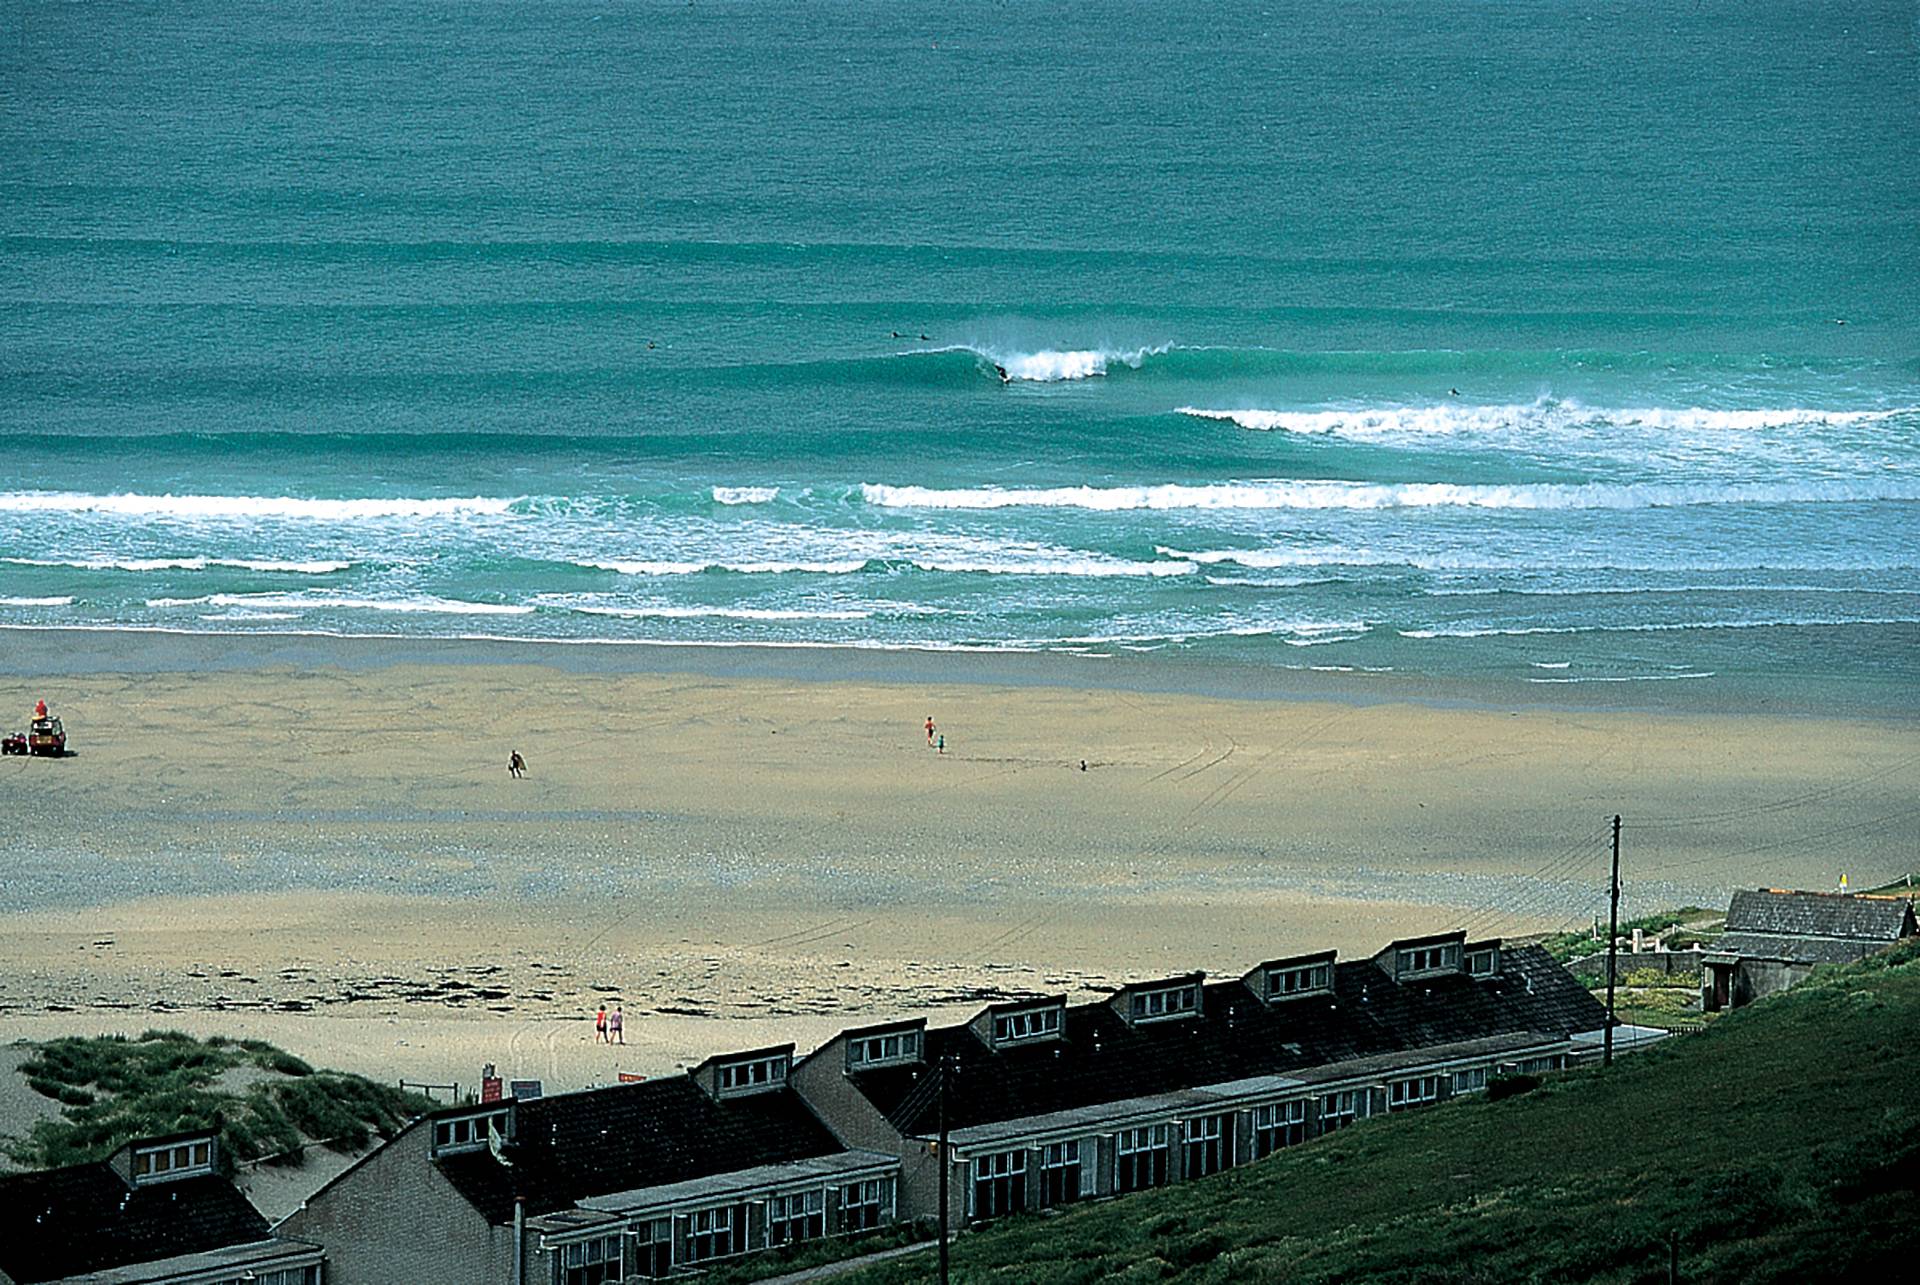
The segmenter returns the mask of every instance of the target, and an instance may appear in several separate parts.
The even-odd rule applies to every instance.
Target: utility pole
[[[1617,813],[1612,822],[1612,869],[1610,887],[1610,906],[1608,948],[1606,1022],[1603,1038],[1603,1066],[1610,1066],[1613,1058],[1615,1014],[1615,996],[1620,878],[1619,873],[1621,818]]]
[[[938,1264],[940,1285],[949,1285],[949,1178],[950,1162],[948,1153],[949,1141],[947,1106],[947,1094],[952,1055],[944,1054],[937,1071],[938,1133],[938,1188],[939,1222]]]

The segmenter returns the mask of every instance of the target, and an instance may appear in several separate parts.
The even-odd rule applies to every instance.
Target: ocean
[[[1920,32],[1912,4],[1399,1],[1345,4],[476,3],[8,5],[0,35],[0,626],[1008,652],[1164,661],[1470,683],[1500,699],[1548,698],[1561,687],[1686,688],[1713,702],[1912,709],[1920,705]]]

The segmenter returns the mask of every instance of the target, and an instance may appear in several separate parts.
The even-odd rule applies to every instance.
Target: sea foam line
[[[1364,441],[1387,436],[1438,436],[1525,427],[1533,429],[1590,425],[1689,432],[1749,432],[1808,425],[1843,427],[1920,414],[1920,407],[1866,410],[1827,410],[1808,408],[1717,409],[1693,407],[1591,408],[1576,402],[1547,399],[1529,404],[1450,404],[1310,410],[1222,409],[1182,406],[1175,413],[1200,419],[1228,422],[1251,431],[1340,436]]]
[[[514,501],[496,497],[363,499],[322,500],[291,497],[121,494],[103,495],[62,492],[0,492],[0,512],[33,513],[94,513],[121,516],[240,520],[270,518],[321,521],[349,521],[387,518],[456,517],[507,513]]]
[[[1,562],[15,565],[88,570],[117,570],[135,572],[147,572],[163,570],[204,570],[210,567],[233,568],[259,572],[278,572],[318,575],[335,573],[351,568],[352,562],[320,560],[299,561],[192,556],[141,559],[105,557],[73,559],[43,559],[12,557],[0,558]]]
[[[258,594],[218,594],[185,598],[152,598],[145,601],[147,607],[161,609],[194,606],[296,610],[366,610],[405,613],[479,615],[526,615],[536,611],[532,605],[480,603],[422,595],[407,598],[385,599],[320,595],[262,593]]]
[[[1285,480],[1203,484],[1102,487],[1007,488],[989,487],[944,489],[866,483],[860,489],[865,503],[887,508],[986,510],[1021,507],[1075,508],[1100,511],[1159,510],[1374,510],[1400,508],[1455,507],[1508,510],[1631,509],[1703,505],[1894,501],[1920,500],[1920,485],[1863,483],[1741,484],[1716,485],[1569,483],[1478,485],[1443,483],[1372,483]]]
[[[70,596],[26,597],[0,596],[0,606],[15,607],[60,606],[68,606],[73,604],[74,598]]]
[[[1698,622],[1660,622],[1625,624],[1599,624],[1572,626],[1448,627],[1397,631],[1403,637],[1419,640],[1442,638],[1471,638],[1501,636],[1566,635],[1593,633],[1641,633],[1803,627],[1875,626],[1920,624],[1920,617],[1870,617],[1866,618],[1814,617]]]
[[[572,609],[585,614],[634,619],[701,619],[712,618],[763,621],[791,621],[810,620],[843,621],[870,619],[874,613],[862,610],[817,610],[705,607],[624,607],[589,605],[579,605]]]

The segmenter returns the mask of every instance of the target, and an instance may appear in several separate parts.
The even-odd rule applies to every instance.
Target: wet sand
[[[1735,886],[1864,886],[1906,871],[1920,824],[1920,739],[1909,721],[1417,702],[1404,690],[1249,699],[978,672],[947,682],[829,662],[807,677],[688,663],[589,672],[475,651],[471,663],[432,663],[370,643],[310,641],[268,669],[217,663],[219,645],[118,638],[124,666],[9,663],[0,675],[0,710],[46,697],[66,719],[76,756],[58,761],[0,759],[0,794],[15,830],[0,884],[0,1041],[161,1025],[270,1038],[312,1060],[393,1078],[472,1083],[482,1062],[561,1088],[677,1069],[715,1051],[794,1039],[804,1049],[841,1025],[905,1013],[957,1016],[1010,993],[1095,991],[1120,980],[1198,969],[1229,976],[1272,956],[1322,948],[1367,954],[1394,936],[1462,926],[1486,936],[1585,924],[1604,909],[1607,819],[1626,813],[1623,914],[1689,901],[1721,905]],[[586,1014],[602,1001],[626,1006],[628,1048],[597,1048]],[[920,724],[931,713],[948,740],[945,756],[929,751]],[[532,775],[512,781],[504,765],[517,747]]]

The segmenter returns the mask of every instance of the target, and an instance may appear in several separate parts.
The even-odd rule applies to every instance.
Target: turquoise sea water
[[[1389,2],[1381,5],[727,4],[7,5],[0,37],[0,625],[1023,650],[1469,679],[1532,695],[1559,684],[1662,682],[1760,698],[1789,687],[1911,706],[1920,678],[1920,67],[1913,5]]]

